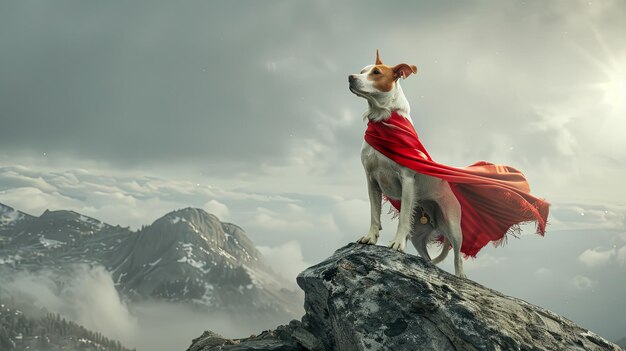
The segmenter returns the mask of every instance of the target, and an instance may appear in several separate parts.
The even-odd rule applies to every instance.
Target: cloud
[[[83,169],[49,170],[32,167],[18,166],[0,166],[0,202],[37,216],[47,209],[55,210],[60,209],[73,210],[109,223],[135,227],[150,223],[157,218],[174,209],[191,206],[203,208],[223,219],[229,217],[231,213],[230,208],[223,201],[275,204],[295,202],[296,200],[281,196],[228,190],[213,186],[185,180],[172,179],[128,173],[99,171],[87,171]]]
[[[299,218],[294,216],[294,213],[282,213],[263,207],[257,207],[256,214],[252,223],[261,228],[272,230],[287,231],[300,231],[312,228],[314,224],[305,219]],[[294,212],[300,212],[299,210]]]
[[[540,277],[544,277],[548,276],[552,274],[552,270],[549,269],[544,267],[539,267],[533,274]]]
[[[616,258],[617,256],[617,261],[622,265],[626,265],[626,245],[624,246],[622,246],[617,252]]]
[[[263,246],[256,247],[263,255],[274,271],[280,274],[290,282],[295,284],[296,276],[305,269],[311,265],[311,264],[305,261],[301,249],[300,243],[296,241],[290,241],[281,245],[273,247]]]
[[[581,253],[577,260],[583,263],[589,267],[594,267],[606,265],[614,257],[616,253],[615,249],[611,249],[603,251],[599,248],[592,249],[588,249]]]
[[[585,276],[581,275],[577,275],[573,277],[571,281],[574,286],[579,290],[584,290],[592,288],[596,286],[597,282],[596,282]]]
[[[0,105],[9,127],[0,131],[1,158],[10,164],[29,154],[36,163],[58,164],[72,159],[96,161],[114,168],[142,171],[147,167],[189,175],[199,171],[209,177],[243,179],[264,192],[301,191],[303,183],[310,192],[338,193],[347,198],[359,196],[362,173],[357,156],[365,126],[359,118],[367,104],[347,91],[345,76],[372,61],[372,45],[352,39],[359,36],[387,44],[381,49],[385,62],[411,61],[419,66],[419,75],[403,82],[420,136],[436,159],[461,166],[482,159],[510,163],[526,172],[541,195],[592,195],[584,183],[624,173],[623,142],[617,132],[624,129],[621,113],[600,102],[608,95],[604,82],[618,81],[620,72],[613,69],[625,56],[621,23],[622,3],[595,4],[562,2],[534,4],[505,1],[496,5],[470,1],[461,6],[430,3],[403,4],[404,13],[391,15],[385,29],[359,26],[361,19],[379,13],[376,8],[350,1],[332,5],[332,11],[340,16],[326,16],[331,7],[327,2],[243,6],[239,4],[197,4],[186,9],[164,3],[152,7],[150,13],[122,11],[115,2],[99,5],[97,15],[80,7],[49,8],[46,17],[19,3],[7,5],[0,22],[7,53],[1,66]],[[609,185],[595,183],[604,198],[620,199]],[[81,27],[80,36],[62,24],[70,18]],[[221,30],[234,21],[245,24],[226,32]],[[62,45],[70,41],[75,51],[69,53]],[[176,23],[177,30],[170,30],[161,23]],[[159,57],[148,65],[139,63],[150,57]],[[40,97],[25,105],[25,96]],[[36,17],[34,27],[23,27]],[[385,31],[396,33],[391,41]],[[108,52],[107,58],[93,52]],[[69,56],[82,64],[75,66]],[[239,80],[249,83],[243,89]]]
[[[335,233],[339,232],[339,229],[332,214],[328,213],[324,214],[319,217],[320,229],[331,233]]]
[[[402,20],[395,18],[384,29],[396,33],[392,41],[380,28],[359,26],[360,19],[378,13],[375,8],[351,1],[331,6],[338,17],[327,16],[329,3],[256,5],[226,4],[214,5],[198,4],[185,9],[162,3],[147,13],[127,11],[120,17],[118,3],[99,4],[98,16],[77,6],[52,9],[44,18],[22,4],[4,5],[1,32],[7,33],[5,62],[1,66],[3,116],[10,116],[0,142],[7,163],[26,154],[37,157],[36,162],[64,162],[72,158],[102,162],[116,168],[142,170],[147,166],[170,170],[172,163],[188,174],[199,169],[215,177],[250,177],[282,176],[271,188],[298,186],[294,174],[315,176],[347,185],[362,173],[357,161],[364,126],[359,117],[367,104],[346,91],[345,75],[372,61],[373,47],[351,39],[359,36],[386,43],[381,52],[386,63],[409,60],[420,67],[420,75],[404,82],[420,134],[438,159],[463,164],[490,157],[537,171],[546,189],[571,174],[585,174],[598,167],[581,167],[582,163],[598,165],[605,143],[584,141],[589,137],[598,142],[620,130],[620,120],[609,116],[608,107],[598,103],[604,92],[590,87],[608,77],[601,63],[620,62],[624,52],[606,52],[605,48],[621,48],[624,41],[617,15],[623,5],[616,2],[591,6],[585,3],[527,4],[508,2],[491,5],[472,1],[460,6],[427,3],[403,4]],[[70,18],[80,22],[82,36],[59,24]],[[70,54],[82,64],[73,66],[61,44],[69,41],[76,50]],[[221,30],[234,20],[245,24],[227,32]],[[28,104],[21,103],[25,95],[42,97]],[[161,23],[176,22],[178,30],[167,30]],[[32,29],[23,27],[33,16],[38,19]],[[156,57],[160,57],[143,66],[141,58]],[[93,54],[97,51],[110,53],[108,58]],[[41,79],[63,86],[39,84]],[[573,152],[582,162],[571,163]],[[604,151],[625,149],[608,145]],[[242,79],[249,83],[245,89],[237,82]],[[479,36],[481,45],[469,45]],[[327,186],[328,182],[316,182],[315,187]]]
[[[229,208],[224,204],[216,200],[211,200],[205,204],[203,208],[209,213],[213,214],[218,217],[221,221],[224,221],[228,219],[229,213]]]
[[[39,176],[35,177],[31,176],[25,176],[15,170],[8,169],[4,169],[0,174],[0,183],[3,188],[36,188],[46,192],[51,192],[55,190],[55,187],[47,183],[44,179]],[[20,170],[24,170],[24,168],[20,168]]]
[[[590,228],[601,229],[616,229],[621,230],[626,229],[626,205],[622,204],[615,204],[603,202],[597,203],[588,202],[590,203],[553,203],[551,207],[550,217],[549,221],[551,226],[556,229]]]
[[[333,218],[339,229],[345,233],[361,233],[365,235],[369,229],[370,223],[370,206],[369,201],[365,201],[360,199],[348,199],[350,200],[339,201],[333,208]],[[355,240],[358,239],[355,235]],[[365,188],[364,191],[368,191]]]
[[[122,302],[117,292],[110,274],[102,266],[89,266],[80,264],[70,267],[68,272],[56,272],[49,270],[44,270],[33,273],[21,272],[9,277],[3,271],[3,280],[9,281],[2,286],[2,293],[22,299],[26,298],[34,302],[36,306],[61,314],[89,329],[101,332],[105,336],[119,340],[129,341],[137,331],[137,321],[131,314],[126,304]]]
[[[0,190],[0,201],[27,213],[38,215],[42,213],[47,209],[59,209],[63,208],[70,209],[83,207],[83,203],[74,199],[64,196],[56,191],[49,193],[44,192],[40,189],[31,187],[22,187],[5,190]]]

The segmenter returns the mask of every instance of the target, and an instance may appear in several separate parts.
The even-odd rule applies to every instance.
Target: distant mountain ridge
[[[111,225],[73,211],[46,211],[38,217],[21,212],[0,203],[0,269],[23,270],[35,271],[44,267],[64,267],[76,263],[100,264],[110,272],[118,290],[126,299],[135,300],[149,298],[193,304],[208,310],[235,311],[249,311],[250,318],[283,320],[291,318],[302,311],[301,293],[284,289],[288,284],[271,270],[261,254],[239,226],[221,221],[215,216],[197,208],[186,208],[173,211],[136,231],[123,227]]]

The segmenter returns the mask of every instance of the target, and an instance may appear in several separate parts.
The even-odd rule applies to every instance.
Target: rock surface
[[[230,340],[209,331],[194,340],[188,351],[229,350],[494,350],[622,350],[618,346],[554,313],[516,298],[509,297],[469,280],[456,277],[415,256],[399,253],[384,247],[351,244],[336,251],[334,255],[321,263],[307,269],[298,276],[298,284],[305,292],[305,314],[302,319],[249,338]]]

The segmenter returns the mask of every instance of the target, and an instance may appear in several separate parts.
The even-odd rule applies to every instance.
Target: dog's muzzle
[[[350,90],[355,93],[360,93],[360,89],[361,87],[359,80],[354,75],[350,75],[348,76],[349,86]]]

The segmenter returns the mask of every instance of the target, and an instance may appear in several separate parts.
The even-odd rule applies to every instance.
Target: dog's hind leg
[[[457,276],[465,278],[466,276],[464,272],[461,252],[460,252],[463,240],[461,225],[461,208],[460,204],[452,192],[450,186],[447,182],[442,184],[441,192],[438,201],[439,207],[442,211],[441,215],[442,219],[440,220],[438,229],[445,232],[444,238],[448,240],[454,254],[454,261],[455,273]],[[448,245],[444,240],[444,250]],[[444,253],[442,250],[442,256]]]
[[[454,260],[455,274],[460,277],[466,278],[463,267],[463,263],[461,254],[460,250],[462,243],[462,234],[460,226],[458,223],[454,223],[446,223],[449,229],[449,233],[448,238],[452,247],[454,254]]]
[[[454,253],[454,260],[455,274],[460,277],[466,278],[463,267],[462,255],[460,251],[462,243],[462,233],[460,225],[460,207],[457,201],[458,211],[458,218],[453,204],[448,209],[446,216],[440,225],[440,229],[446,232],[445,236],[451,246]],[[444,251],[448,245],[444,241]],[[445,253],[442,250],[442,255]]]

